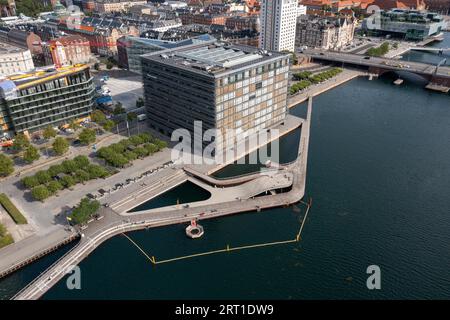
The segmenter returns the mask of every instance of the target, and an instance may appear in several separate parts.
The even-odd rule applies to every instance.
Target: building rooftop
[[[161,47],[163,49],[170,49],[182,46],[195,44],[205,42],[211,41],[215,40],[215,38],[207,34],[202,35],[190,38],[185,38],[177,40],[170,40],[154,38],[145,38],[129,36],[125,36],[117,41],[122,42],[130,41],[130,46],[132,42],[133,43],[140,43],[144,45],[149,45]]]
[[[157,53],[148,54],[143,56],[144,58],[162,63],[176,66],[180,68],[207,75],[214,75],[236,70],[250,65],[262,63],[287,55],[281,53],[262,50],[250,46],[236,45],[231,45],[227,43],[218,41],[212,41],[197,45],[187,46],[181,48],[161,51]]]
[[[29,49],[25,49],[14,46],[6,43],[0,42],[0,55],[4,55],[14,53],[19,53],[21,52],[26,51]]]
[[[5,91],[5,88],[8,88],[12,86],[16,89],[23,89],[33,85],[46,82],[51,80],[60,78],[68,75],[76,73],[90,67],[88,65],[82,64],[75,64],[77,65],[62,67],[61,68],[47,67],[37,68],[33,71],[25,73],[20,73],[13,75],[8,76],[0,80],[0,91]]]

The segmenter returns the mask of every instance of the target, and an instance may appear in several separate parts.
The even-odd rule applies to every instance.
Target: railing
[[[11,300],[14,300],[25,291],[39,281],[42,276],[47,272],[56,266],[63,259],[74,251],[80,244],[79,242],[77,245],[76,245],[68,251],[62,256],[58,259],[52,264],[43,271],[36,276],[34,280],[33,280],[24,287],[11,298]]]

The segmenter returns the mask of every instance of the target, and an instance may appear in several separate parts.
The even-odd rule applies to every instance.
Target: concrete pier
[[[199,206],[168,210],[151,210],[151,212],[137,212],[132,215],[122,216],[110,208],[102,208],[101,213],[105,218],[92,223],[81,235],[81,239],[78,245],[76,246],[15,296],[14,299],[26,300],[38,299],[62,278],[71,266],[76,265],[92,252],[100,244],[114,236],[125,232],[191,221],[195,219],[208,219],[243,212],[253,211],[296,203],[303,198],[305,191],[307,162],[312,104],[312,99],[309,99],[307,117],[301,127],[301,137],[299,143],[299,153],[297,159],[292,163],[286,165],[284,169],[291,174],[290,183],[291,190],[287,192],[245,199],[236,199],[223,202],[204,204]],[[272,183],[266,183],[268,190],[272,190],[276,184]],[[264,175],[262,178],[267,179]]]

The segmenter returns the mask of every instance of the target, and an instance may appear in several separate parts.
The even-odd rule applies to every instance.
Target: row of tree
[[[387,53],[389,52],[389,44],[388,42],[384,42],[381,46],[375,48],[371,48],[367,50],[365,54],[371,56],[379,57],[383,56]]]
[[[95,164],[92,164],[86,156],[81,155],[69,160],[65,160],[60,164],[52,165],[46,170],[42,170],[33,175],[22,178],[21,182],[24,187],[30,190],[33,197],[36,200],[42,201],[61,190],[65,188],[70,188],[78,183],[83,183],[89,180],[106,177],[111,173],[103,167]]]
[[[325,81],[333,77],[342,72],[342,68],[332,68],[332,69],[324,71],[320,73],[314,75],[311,73],[306,71],[301,73],[296,74],[298,79],[303,79],[296,83],[291,86],[289,91],[291,95],[297,93],[297,92],[306,88],[313,84],[317,84]]]
[[[152,136],[148,133],[141,133],[143,134],[134,135],[129,138],[109,146],[100,148],[97,153],[97,157],[104,159],[107,164],[116,167],[121,167],[138,158],[143,158],[153,154],[166,147],[167,147],[167,143]]]
[[[297,81],[308,79],[313,73],[309,71],[304,71],[297,73],[293,74],[293,79]]]

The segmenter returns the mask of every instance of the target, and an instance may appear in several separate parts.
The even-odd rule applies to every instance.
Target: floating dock
[[[450,92],[450,87],[445,86],[431,83],[429,83],[425,88],[429,90],[431,90],[439,92],[446,93]]]

